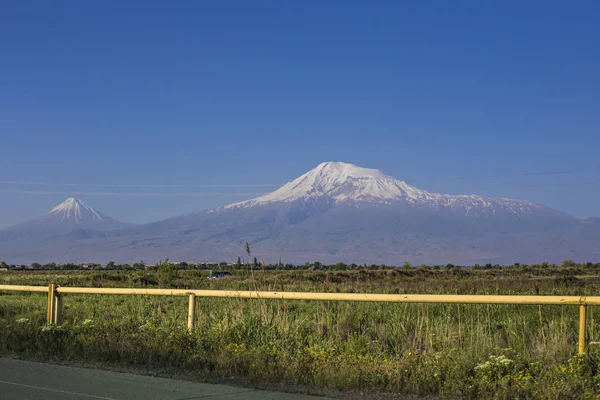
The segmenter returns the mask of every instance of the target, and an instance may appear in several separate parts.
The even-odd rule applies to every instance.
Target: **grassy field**
[[[272,381],[347,389],[382,391],[451,397],[508,399],[523,398],[556,399],[600,399],[600,349],[595,341],[600,337],[600,311],[589,306],[588,323],[589,350],[585,356],[576,356],[579,307],[567,306],[449,305],[389,304],[226,299],[197,299],[196,329],[191,334],[186,331],[187,298],[138,296],[65,295],[63,310],[64,324],[56,327],[45,326],[46,298],[43,294],[4,294],[0,298],[0,352],[44,359],[102,362],[146,367],[167,367],[216,376],[236,376],[259,381]],[[208,270],[157,271],[18,271],[0,272],[0,284],[14,284],[101,287],[174,287],[178,288],[391,293],[588,295],[600,294],[600,270],[597,266],[574,265],[567,267],[520,266],[499,268],[401,268],[390,270],[319,271],[233,271],[235,278],[230,280],[207,280]]]

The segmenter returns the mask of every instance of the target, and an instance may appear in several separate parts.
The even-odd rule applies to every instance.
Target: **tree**
[[[146,267],[145,263],[142,259],[142,261],[134,263],[133,266],[133,268],[138,269],[145,269]]]
[[[338,262],[334,267],[335,270],[345,270],[347,266],[346,265],[344,262]]]
[[[254,257],[253,263],[253,267],[256,269],[258,266],[258,262],[257,257]]]
[[[161,288],[167,288],[171,286],[174,273],[172,265],[170,263],[168,257],[164,262],[160,261],[157,265],[159,286]]]
[[[0,268],[4,268],[8,269],[8,263],[7,265],[5,261],[1,261],[0,264]]]
[[[240,269],[242,268],[242,262],[240,257],[238,255],[237,262],[237,268]]]

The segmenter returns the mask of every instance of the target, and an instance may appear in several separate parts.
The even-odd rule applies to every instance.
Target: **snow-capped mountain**
[[[58,205],[44,215],[45,220],[56,219],[60,219],[61,222],[72,222],[77,225],[91,223],[101,224],[104,220],[106,222],[109,218],[102,215],[79,199],[73,198],[68,198],[62,203]]]
[[[312,170],[273,192],[254,199],[222,207],[226,209],[248,208],[276,203],[289,203],[297,201],[325,200],[336,205],[363,204],[381,204],[390,205],[403,203],[413,205],[463,212],[474,215],[489,213],[494,213],[500,210],[510,212],[519,215],[524,215],[546,208],[530,202],[510,199],[489,198],[473,195],[464,195],[456,196],[432,193],[413,187],[405,182],[389,176],[378,170],[363,168],[345,162],[324,162]]]
[[[13,255],[15,261],[118,261],[158,260],[167,257],[185,260],[234,260],[244,255],[244,242],[249,241],[253,254],[268,261],[277,261],[281,256],[286,262],[303,263],[309,261],[401,264],[405,262],[437,264],[498,263],[575,260],[596,261],[600,258],[600,226],[595,219],[583,221],[545,206],[521,200],[490,198],[473,195],[452,196],[424,191],[376,170],[338,162],[326,162],[273,192],[257,198],[209,210],[115,231],[84,230],[78,229],[38,246],[0,248],[0,258]],[[107,218],[75,200],[69,200],[35,221],[39,223],[48,221],[80,228],[89,224],[106,224]]]
[[[69,198],[59,204],[43,215],[27,222],[10,227],[4,230],[0,231],[0,242],[13,241],[37,241],[46,240],[53,237],[68,234],[72,232],[83,234],[83,231],[97,232],[110,231],[130,227],[131,224],[124,223],[113,219],[95,210],[91,207],[80,200],[75,198]]]

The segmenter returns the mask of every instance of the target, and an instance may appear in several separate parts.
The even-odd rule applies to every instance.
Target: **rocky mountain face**
[[[170,258],[192,261],[232,261],[244,254],[243,246],[246,240],[251,244],[253,255],[265,260],[301,263],[308,261],[400,264],[404,262],[436,264],[498,263],[560,261],[566,258],[595,261],[600,258],[600,225],[595,218],[583,221],[545,206],[525,201],[469,195],[454,196],[427,192],[378,171],[340,162],[327,162],[320,165],[277,190],[264,196],[214,209],[114,231],[80,230],[49,240],[54,246],[51,250],[41,245],[33,245],[20,256],[49,258],[53,261],[134,261]],[[69,260],[56,259],[66,254]]]

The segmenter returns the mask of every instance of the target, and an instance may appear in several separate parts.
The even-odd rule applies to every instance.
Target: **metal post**
[[[53,284],[49,284],[48,293],[48,297],[47,318],[47,323],[49,324],[53,324],[55,319],[54,317],[55,313],[55,302],[56,298],[55,285]]]
[[[54,319],[53,323],[56,325],[61,325],[62,323],[62,295],[57,293],[55,295],[55,304],[54,315]]]
[[[188,295],[188,331],[192,331],[194,326],[195,306],[195,294],[192,293]]]
[[[586,329],[586,317],[587,305],[583,304],[580,307],[580,316],[579,333],[579,337],[578,354],[581,355],[585,354]]]

